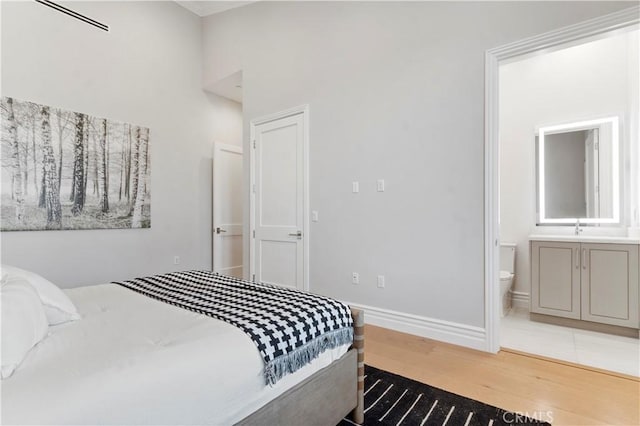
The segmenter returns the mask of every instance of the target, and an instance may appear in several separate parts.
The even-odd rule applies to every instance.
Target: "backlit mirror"
[[[619,130],[617,116],[607,118],[539,128],[537,138],[538,206],[538,224],[575,224],[578,220],[581,224],[618,223],[620,219],[619,192]]]

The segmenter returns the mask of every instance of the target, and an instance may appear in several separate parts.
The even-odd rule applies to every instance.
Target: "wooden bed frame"
[[[364,420],[363,404],[364,376],[364,316],[362,311],[355,309],[351,309],[354,326],[354,340],[350,350],[338,360],[309,377],[236,424],[245,426],[254,425],[291,426],[306,425],[331,426],[336,425],[351,412],[352,421],[360,425]]]

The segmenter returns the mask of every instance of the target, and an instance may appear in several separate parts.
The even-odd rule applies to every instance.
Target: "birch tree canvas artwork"
[[[150,160],[148,128],[115,121],[3,96],[1,102],[2,127],[1,132],[0,231],[139,228],[150,228]]]

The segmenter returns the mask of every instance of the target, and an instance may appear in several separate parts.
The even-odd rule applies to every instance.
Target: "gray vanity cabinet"
[[[531,258],[532,262],[531,275],[532,282],[531,291],[531,312],[575,319],[580,319],[580,299],[581,285],[580,281],[581,275],[579,255],[580,243],[531,241]]]
[[[640,302],[638,290],[639,284],[639,249],[637,244],[625,244],[536,241],[531,241],[531,312],[542,314],[639,329],[639,312]]]
[[[617,244],[603,244],[583,243],[581,248],[582,262],[582,288],[581,319],[590,321],[634,328],[638,328],[638,313],[639,307],[638,284],[639,262],[637,245]]]

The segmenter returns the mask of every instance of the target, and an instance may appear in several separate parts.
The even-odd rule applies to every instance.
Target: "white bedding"
[[[67,294],[77,307],[82,319],[50,328],[50,335],[33,349],[12,377],[2,381],[2,425],[25,424],[127,424],[208,424],[225,425],[235,423],[305,378],[339,358],[347,351],[348,345],[327,351],[310,364],[282,379],[273,387],[265,386],[262,360],[253,342],[240,330],[221,321],[165,304],[112,283],[66,290]]]

